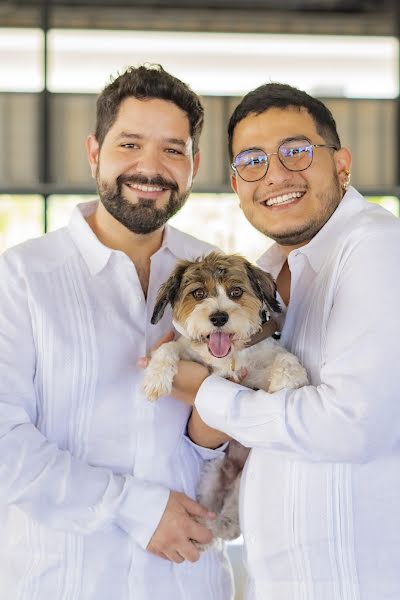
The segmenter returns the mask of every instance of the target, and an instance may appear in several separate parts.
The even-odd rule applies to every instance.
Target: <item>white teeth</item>
[[[132,189],[134,189],[145,192],[156,192],[161,191],[164,189],[161,187],[157,186],[153,186],[138,184],[126,184]]]
[[[299,198],[304,194],[301,192],[292,192],[294,193],[283,194],[285,195],[275,197],[270,199],[265,202],[266,206],[272,206],[274,205],[286,203],[291,201],[297,198]]]

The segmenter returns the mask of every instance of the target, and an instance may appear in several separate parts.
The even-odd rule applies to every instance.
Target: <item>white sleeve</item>
[[[40,523],[51,528],[87,535],[110,525],[118,525],[145,549],[159,522],[169,498],[169,490],[159,485],[127,476],[116,475],[110,469],[92,466],[77,459],[67,451],[59,449],[55,444],[47,440],[35,426],[37,412],[34,383],[36,356],[25,281],[19,273],[15,263],[11,264],[5,254],[0,259],[0,458],[0,495],[2,503],[14,504]]]
[[[283,390],[270,394],[263,391],[253,391],[215,376],[209,377],[200,388],[196,400],[196,406],[201,417],[210,426],[222,431],[250,447],[258,447],[291,454],[315,461],[364,462],[391,451],[400,438],[400,378],[398,370],[400,363],[400,236],[396,231],[380,232],[362,241],[345,255],[336,283],[333,303],[331,307],[325,336],[324,353],[320,374],[320,385],[311,385],[295,390]]]

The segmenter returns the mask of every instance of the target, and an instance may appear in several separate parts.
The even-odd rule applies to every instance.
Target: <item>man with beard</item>
[[[398,306],[400,295],[400,221],[384,209],[369,203],[349,184],[351,159],[349,151],[341,146],[333,116],[323,103],[290,86],[274,83],[261,86],[244,97],[233,113],[228,127],[232,169],[232,186],[239,196],[243,212],[255,227],[276,242],[258,262],[276,278],[278,295],[281,305],[282,344],[297,355],[309,373],[310,386],[271,393],[246,389],[240,385],[209,374],[203,366],[182,362],[175,383],[174,395],[189,404],[195,403],[188,431],[195,443],[216,447],[231,436],[252,449],[242,477],[240,515],[250,579],[248,598],[259,600],[391,600],[400,597],[400,385],[398,376],[400,325]]]
[[[215,548],[201,555],[193,542],[209,543],[212,533],[196,521],[196,516],[213,516],[193,500],[203,462],[222,453],[196,446],[185,434],[190,409],[168,397],[153,405],[141,393],[142,372],[135,363],[171,325],[170,314],[157,327],[150,324],[156,293],[179,258],[191,259],[210,250],[210,246],[166,225],[187,199],[199,164],[198,144],[204,115],[199,98],[183,83],[158,66],[129,69],[107,85],[97,100],[96,133],[88,137],[87,146],[91,172],[96,181],[100,200],[78,205],[67,227],[9,250],[0,259],[1,300],[0,321],[0,556],[0,597],[12,599],[127,600],[231,600],[232,592],[231,571],[223,548]]]

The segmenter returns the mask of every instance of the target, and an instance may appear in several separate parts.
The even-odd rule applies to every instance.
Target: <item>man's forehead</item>
[[[269,140],[277,142],[288,138],[301,137],[309,138],[309,136],[317,134],[316,127],[313,119],[306,109],[300,109],[296,107],[287,107],[283,108],[273,107],[259,114],[251,113],[238,122],[233,133],[233,145],[234,149],[237,145],[248,144],[253,145],[253,141],[260,140],[268,141]]]
[[[108,133],[113,138],[129,137],[139,139],[149,137],[158,137],[180,145],[190,145],[191,141],[189,120],[187,114],[174,103],[160,99],[146,99],[142,100],[132,97],[128,97],[122,101],[115,119]]]

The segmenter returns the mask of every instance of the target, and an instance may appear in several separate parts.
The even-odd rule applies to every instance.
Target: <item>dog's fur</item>
[[[194,261],[179,261],[169,278],[159,290],[151,322],[156,323],[160,320],[168,303],[172,306],[174,327],[182,336],[176,341],[166,343],[152,353],[151,360],[145,372],[143,390],[147,397],[153,401],[171,392],[173,379],[180,359],[190,359],[208,366],[213,373],[239,381],[240,369],[245,368],[248,373],[242,384],[248,387],[273,392],[286,387],[295,388],[308,384],[306,372],[294,355],[285,350],[279,342],[270,337],[247,349],[246,344],[273,312],[281,312],[276,297],[276,287],[272,277],[239,255],[226,255],[216,252]],[[207,462],[197,492],[197,501],[218,514],[217,520],[206,522],[215,537],[230,540],[239,536],[238,502],[240,478],[249,450],[232,439],[223,458]]]

